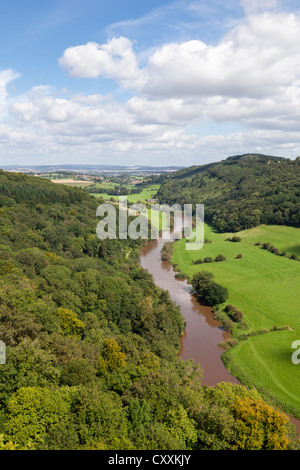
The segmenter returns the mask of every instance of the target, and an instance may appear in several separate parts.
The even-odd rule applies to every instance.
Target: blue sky
[[[294,158],[300,154],[299,118],[300,114],[300,7],[295,0],[209,0],[146,1],[46,0],[12,0],[1,4],[0,29],[0,165],[68,163],[143,165],[192,165],[223,159],[230,155],[248,152],[258,152]]]

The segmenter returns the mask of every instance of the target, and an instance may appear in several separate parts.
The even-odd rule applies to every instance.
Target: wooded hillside
[[[163,183],[157,194],[160,203],[165,203],[169,204],[178,203],[183,206],[185,204],[205,204],[205,220],[221,232],[235,232],[262,224],[290,225],[300,227],[300,156],[295,161],[279,157],[248,154],[230,157],[223,161],[201,166],[194,166],[174,173],[163,179]]]
[[[179,338],[184,328],[183,319],[178,309],[171,301],[168,294],[155,286],[151,276],[139,266],[140,241],[124,240],[99,240],[96,235],[98,201],[80,189],[66,187],[24,175],[0,172],[0,338],[6,344],[6,363],[0,365],[0,449],[115,449],[180,449],[297,448],[294,432],[281,412],[263,401],[258,393],[235,385],[221,384],[214,389],[202,387],[200,368],[191,362],[178,359]],[[246,442],[244,437],[247,433],[252,436]],[[252,409],[250,421],[248,410]]]

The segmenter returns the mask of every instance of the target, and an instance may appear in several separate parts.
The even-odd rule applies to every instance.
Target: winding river
[[[232,375],[225,367],[222,361],[221,356],[224,350],[219,344],[231,335],[223,329],[221,323],[214,318],[211,307],[202,306],[191,293],[191,287],[186,280],[179,280],[175,278],[175,272],[169,262],[161,260],[161,250],[166,240],[161,238],[147,243],[143,249],[140,258],[142,267],[152,274],[155,284],[161,288],[169,292],[171,299],[179,306],[187,326],[181,339],[181,345],[179,355],[183,360],[192,359],[202,367],[203,374],[202,385],[214,386],[223,381],[241,385],[237,378]],[[290,416],[290,419],[296,427],[298,435],[300,436],[300,421]]]

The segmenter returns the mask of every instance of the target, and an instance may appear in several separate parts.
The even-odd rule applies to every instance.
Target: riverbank
[[[161,261],[161,250],[166,240],[160,238],[147,243],[142,250],[140,258],[142,267],[152,274],[155,284],[161,288],[168,291],[172,300],[180,307],[186,326],[184,333],[180,341],[180,357],[185,360],[192,359],[202,367],[203,371],[203,385],[213,386],[223,381],[240,384],[239,380],[230,373],[223,364],[221,357],[225,350],[218,345],[229,337],[229,333],[224,330],[221,323],[215,319],[212,309],[209,307],[201,306],[195,297],[191,293],[191,287],[186,280],[180,280],[175,278],[175,272],[169,261]]]
[[[238,242],[229,241],[232,234],[221,234],[205,225],[205,237],[211,243],[205,243],[203,249],[196,252],[185,251],[185,240],[180,240],[174,244],[174,252],[171,263],[190,280],[193,273],[202,270],[208,270],[214,274],[216,281],[228,289],[229,295],[227,303],[236,306],[243,314],[244,325],[233,324],[233,338],[239,338],[238,344],[226,352],[223,357],[229,370],[243,382],[253,386],[279,403],[287,412],[300,418],[300,404],[297,379],[299,366],[292,363],[291,358],[293,352],[292,343],[300,338],[299,303],[299,263],[289,257],[297,247],[300,230],[290,227],[262,226],[234,234],[242,240]],[[262,248],[258,243],[269,242],[282,251],[286,251],[287,256],[279,256]],[[220,254],[224,255],[226,261],[194,264],[198,259],[213,258]]]

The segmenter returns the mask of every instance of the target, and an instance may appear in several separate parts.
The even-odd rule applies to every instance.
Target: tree
[[[289,442],[287,426],[288,422],[288,417],[282,413],[265,403],[259,398],[255,400],[251,397],[236,397],[235,403],[232,404],[231,409],[238,428],[233,448],[245,450],[286,450]]]
[[[117,341],[113,339],[105,339],[102,354],[100,361],[100,367],[101,371],[106,372],[106,371],[110,372],[115,371],[126,365],[126,356],[121,350],[121,348]]]
[[[60,324],[63,334],[67,336],[73,336],[77,339],[81,339],[85,326],[85,325],[82,321],[78,319],[77,315],[71,310],[64,308],[60,308],[58,309],[58,313],[60,320]]]
[[[213,273],[203,270],[194,274],[191,283],[193,288],[197,293],[201,295],[201,290],[203,287],[203,289],[211,282],[214,277]]]
[[[228,290],[224,287],[217,283],[213,281],[214,276],[213,273],[206,271],[201,271],[193,275],[192,281],[192,285],[198,296],[201,300],[205,301],[208,305],[213,306],[221,304],[227,300],[228,296]]]
[[[81,358],[76,359],[72,360],[66,364],[63,371],[61,376],[61,380],[62,384],[71,386],[75,386],[81,384],[87,384],[96,380],[96,369],[91,365],[87,359]]]
[[[44,388],[32,387],[22,387],[9,399],[8,406],[7,421],[4,428],[4,436],[6,440],[10,440],[14,442],[19,446],[25,446],[31,443],[36,448],[42,446],[50,427],[67,420],[70,409],[69,395],[70,393],[69,389],[52,390]]]
[[[218,305],[224,303],[227,299],[229,294],[227,288],[226,288],[215,282],[210,282],[212,283],[208,284],[203,294],[203,298],[207,303],[208,305],[213,306]]]
[[[191,448],[191,447],[197,440],[197,432],[195,427],[195,423],[189,418],[186,411],[182,405],[178,405],[175,409],[170,409],[167,414],[165,423],[164,424],[169,433],[175,438],[184,442],[187,448]]]

